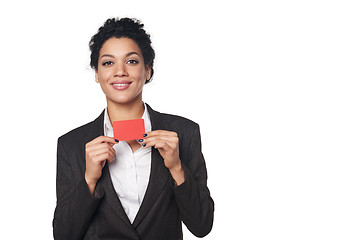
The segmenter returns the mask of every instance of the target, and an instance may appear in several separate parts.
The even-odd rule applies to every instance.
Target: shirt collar
[[[105,107],[104,118],[104,135],[106,136],[113,137],[113,130],[108,113],[108,109],[106,108]],[[142,114],[142,119],[144,119],[145,127],[145,132],[150,132],[151,130],[151,123],[148,111],[146,104],[143,104],[145,109],[143,115]]]

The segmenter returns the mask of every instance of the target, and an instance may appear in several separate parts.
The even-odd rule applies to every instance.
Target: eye
[[[113,64],[113,62],[111,61],[106,61],[101,64],[104,66],[108,66]]]
[[[126,62],[130,64],[135,64],[140,63],[138,61],[134,59],[131,59]]]

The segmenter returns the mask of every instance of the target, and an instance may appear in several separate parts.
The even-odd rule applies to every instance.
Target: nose
[[[120,77],[127,76],[126,64],[124,64],[120,63],[116,65],[116,68],[114,76],[116,77]]]

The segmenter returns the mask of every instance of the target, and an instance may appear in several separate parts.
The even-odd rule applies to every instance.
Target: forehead
[[[124,38],[126,37],[117,38],[113,37],[105,41],[100,50],[100,57],[104,54],[110,54],[116,56],[126,55],[127,53],[131,52],[135,52],[142,56],[141,51],[139,47],[135,41],[129,38]]]

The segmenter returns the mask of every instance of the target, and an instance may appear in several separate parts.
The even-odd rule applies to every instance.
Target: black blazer
[[[87,184],[84,178],[85,168],[85,144],[95,138],[104,134],[103,130],[104,110],[96,120],[71,131],[58,139],[57,162],[57,176],[56,180],[57,194],[57,204],[54,215],[53,224],[54,239],[91,239],[95,240],[101,239],[172,240],[182,239],[182,221],[193,234],[199,237],[205,236],[210,232],[213,222],[214,203],[207,187],[207,172],[204,159],[201,150],[201,144],[199,126],[190,120],[177,116],[156,112],[147,105],[153,130],[165,130],[177,132],[179,139],[179,152],[185,174],[185,182],[179,186],[175,186],[174,181],[169,171],[165,166],[162,158],[157,149],[152,148],[152,157],[150,178],[143,201],[133,223],[130,222],[114,189],[110,176],[108,166],[104,166],[102,174],[95,189],[94,196],[90,194]]]

